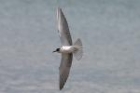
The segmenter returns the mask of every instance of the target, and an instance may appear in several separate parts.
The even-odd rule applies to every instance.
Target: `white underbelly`
[[[61,52],[64,53],[72,53],[77,50],[76,49],[76,48],[72,46],[62,46],[61,48]]]

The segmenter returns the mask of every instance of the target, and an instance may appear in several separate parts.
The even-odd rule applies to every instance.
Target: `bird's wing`
[[[59,72],[59,76],[60,74],[59,79],[59,85],[60,91],[62,89],[65,84],[66,81],[69,75],[70,69],[72,64],[73,54],[72,53],[70,54],[62,54],[61,65],[60,63]]]
[[[60,37],[62,45],[72,45],[72,41],[71,36],[69,30],[68,24],[66,19],[63,13],[61,8],[58,7],[57,12],[57,17],[58,25],[57,23],[58,29],[58,30]]]

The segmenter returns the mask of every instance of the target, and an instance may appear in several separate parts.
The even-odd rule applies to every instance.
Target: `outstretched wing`
[[[70,70],[72,63],[73,54],[72,53],[70,54],[62,54],[61,65],[60,63],[59,73],[60,77],[59,75],[59,85],[60,91],[62,89],[65,84],[67,79],[69,75]]]
[[[57,16],[58,26],[58,30],[60,37],[62,45],[72,45],[72,41],[71,36],[69,30],[68,24],[66,19],[63,13],[61,8],[58,7],[57,12]]]

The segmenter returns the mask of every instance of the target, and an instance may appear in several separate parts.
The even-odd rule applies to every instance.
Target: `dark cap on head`
[[[60,50],[60,48],[58,48],[54,51],[52,52],[59,52]]]

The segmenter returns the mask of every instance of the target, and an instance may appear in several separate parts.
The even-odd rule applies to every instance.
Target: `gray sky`
[[[0,93],[55,93],[59,92],[58,81],[58,68],[60,64],[61,56],[58,54],[54,54],[51,52],[61,45],[59,37],[57,30],[56,21],[56,9],[59,4],[62,8],[64,13],[68,21],[73,40],[74,41],[79,37],[82,41],[84,48],[84,54],[83,58],[79,61],[73,60],[73,64],[70,75],[66,84],[62,91],[65,93],[69,93],[73,92],[82,93],[88,92],[89,93],[93,93],[93,91],[96,93],[139,93],[140,91],[139,86],[140,88],[140,47],[140,42],[140,25],[140,1],[138,0],[75,0],[62,0],[57,2],[56,0],[0,0]]]

